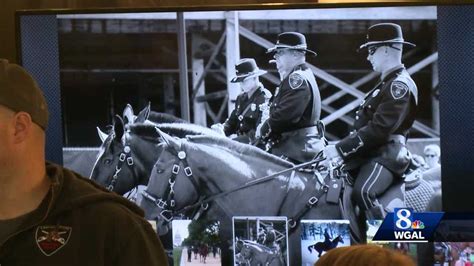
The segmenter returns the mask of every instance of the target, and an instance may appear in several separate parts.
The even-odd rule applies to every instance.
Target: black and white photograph
[[[416,211],[441,210],[441,164],[438,73],[437,6],[427,6],[266,9],[253,10],[215,10],[211,11],[62,14],[56,15],[64,165],[138,204],[145,212],[147,220],[156,221],[157,232],[169,254],[173,251],[172,221],[186,219],[219,221],[222,265],[232,265],[234,257],[232,251],[232,216],[285,216],[289,222],[287,252],[291,266],[303,263],[301,240],[299,233],[302,219],[350,220],[350,238],[355,244],[366,241],[365,220],[382,219],[396,207],[410,207]]]
[[[301,220],[301,246],[302,266],[311,266],[315,264],[324,253],[338,247],[347,246],[351,246],[351,241],[349,225],[349,220]]]
[[[173,254],[174,266],[208,265],[221,265],[220,252],[219,223],[218,221],[196,220],[173,220],[172,224],[173,248]]]
[[[284,266],[289,265],[288,254],[288,238],[287,221],[286,217],[233,217],[233,239],[234,265],[239,266],[262,265]]]

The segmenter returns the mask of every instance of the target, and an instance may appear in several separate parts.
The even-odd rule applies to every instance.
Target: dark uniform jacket
[[[349,170],[354,169],[371,160],[379,163],[398,175],[402,175],[408,166],[410,157],[405,146],[407,133],[412,126],[415,119],[416,108],[418,99],[418,94],[416,85],[407,72],[402,64],[386,75],[384,79],[373,89],[367,94],[357,111],[354,124],[355,130],[348,136],[336,144],[336,148],[344,160]]]
[[[260,85],[253,94],[249,98],[246,93],[243,93],[238,96],[235,103],[235,108],[224,124],[224,131],[226,135],[236,134],[239,136],[248,136],[249,142],[255,140],[255,131],[258,125],[261,121],[262,112],[260,109],[260,105],[268,102],[271,97],[271,93],[260,84]]]
[[[274,146],[272,153],[279,155],[284,155],[298,161],[305,161],[311,159],[312,156],[307,157],[304,153],[307,148],[307,141],[311,138],[317,136],[318,132],[316,126],[320,118],[321,110],[321,99],[317,84],[313,73],[304,63],[295,67],[289,74],[280,84],[279,88],[275,95],[270,108],[270,117],[262,127],[261,134],[263,138],[277,138],[279,143]]]
[[[321,102],[319,90],[313,74],[311,70],[304,63],[295,67],[287,77],[281,82],[278,90],[272,102],[270,112],[270,117],[268,121],[272,132],[277,134],[291,131],[316,125],[320,117],[321,109]]]
[[[112,266],[146,265],[163,266],[168,265],[167,259],[162,246],[151,226],[143,217],[143,211],[134,204],[123,198],[98,186],[93,182],[57,165],[47,164],[47,175],[52,181],[51,189],[41,204],[14,234],[9,237],[0,247],[0,266],[28,266],[35,265],[62,266],[66,265],[71,266],[96,266],[108,265]]]

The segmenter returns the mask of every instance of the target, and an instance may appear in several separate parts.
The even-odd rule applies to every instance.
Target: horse
[[[197,213],[213,220],[219,220],[221,225],[220,237],[225,241],[232,238],[232,216],[290,216],[291,233],[289,239],[291,247],[290,256],[294,261],[292,265],[301,265],[300,241],[297,233],[300,219],[342,219],[338,204],[327,203],[323,187],[313,173],[291,171],[286,174],[278,174],[278,172],[292,168],[294,164],[252,146],[240,143],[224,138],[218,138],[211,136],[189,136],[185,139],[176,139],[163,132],[159,131],[163,141],[163,149],[152,171],[147,188],[143,193],[143,199],[139,205],[145,210],[147,220],[156,220],[159,233],[167,231],[173,217],[185,213]],[[222,260],[224,265],[229,265],[231,256],[227,253],[228,247],[222,247]],[[275,173],[275,178],[268,179],[264,182],[257,182],[258,178]],[[205,204],[201,199],[208,199]]]
[[[208,254],[208,248],[206,244],[202,244],[199,248],[200,262],[206,263],[206,259]]]
[[[244,240],[237,240],[240,241],[239,246],[240,246],[239,253],[235,256],[239,256],[241,261],[251,266],[260,266],[258,265],[267,266],[282,266],[286,265],[284,261],[280,252],[271,249],[261,244],[252,241]]]
[[[311,245],[307,247],[310,253],[312,253],[312,249],[313,249],[318,252],[318,256],[319,258],[322,254],[322,252],[326,252],[334,248],[336,248],[339,243],[344,243],[344,242],[341,235],[338,235],[337,237],[332,240],[328,243],[322,242],[318,242],[313,245]]]
[[[161,151],[160,142],[160,137],[156,130],[157,127],[166,132],[178,137],[201,134],[218,135],[214,131],[204,127],[192,124],[186,123],[178,119],[175,123],[156,123],[149,120],[151,115],[155,119],[159,119],[164,122],[171,122],[174,118],[170,115],[152,112],[150,110],[150,106],[145,107],[137,116],[133,115],[133,110],[129,104],[125,109],[122,117],[116,115],[114,118],[114,124],[108,134],[98,130],[99,136],[103,142],[101,146],[95,164],[89,177],[108,189],[123,195],[139,185],[147,185],[151,170]]]

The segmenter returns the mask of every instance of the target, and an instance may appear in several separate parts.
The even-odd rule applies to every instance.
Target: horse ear
[[[124,109],[123,114],[123,121],[125,126],[131,124],[133,124],[135,119],[134,112],[132,106],[129,104],[128,103]]]
[[[140,123],[144,123],[148,118],[150,113],[150,108],[151,104],[149,101],[148,104],[142,111],[140,111],[136,119],[136,122]]]
[[[114,125],[115,139],[120,140],[124,134],[124,125],[123,121],[121,117],[117,115],[115,115],[114,120]]]
[[[107,134],[102,131],[101,130],[99,127],[96,127],[98,135],[102,142],[102,143],[105,142],[106,138],[107,140],[108,135],[109,134]]]
[[[173,148],[177,151],[179,151],[181,148],[181,142],[180,140],[173,137],[162,131],[157,127],[156,126],[156,130],[163,140],[167,145],[172,147]]]

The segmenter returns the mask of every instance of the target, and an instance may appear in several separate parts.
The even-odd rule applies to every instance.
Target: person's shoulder
[[[59,183],[60,190],[56,199],[55,208],[57,212],[81,210],[82,215],[91,216],[98,215],[112,219],[123,217],[133,217],[138,218],[143,217],[144,213],[140,208],[133,203],[114,193],[107,190],[91,180],[75,172],[63,167],[55,165],[48,165],[48,168],[54,167],[56,171],[54,174]]]
[[[397,100],[410,97],[412,94],[416,99],[417,93],[417,89],[416,85],[408,74],[404,74],[403,70],[400,74],[398,74],[390,81],[387,84],[388,89],[386,90],[385,90],[387,95],[395,100]]]
[[[299,90],[303,89],[308,88],[308,83],[303,71],[304,70],[296,70],[289,74],[288,81],[289,87],[294,90]]]
[[[416,84],[415,83],[409,74],[406,70],[402,70],[401,72],[396,75],[395,76],[391,82],[392,84],[396,82],[405,84],[407,86],[415,86],[416,88]]]
[[[267,89],[263,87],[262,86],[259,90],[259,94],[261,98],[262,97],[265,99],[270,99],[272,97],[272,93]]]

